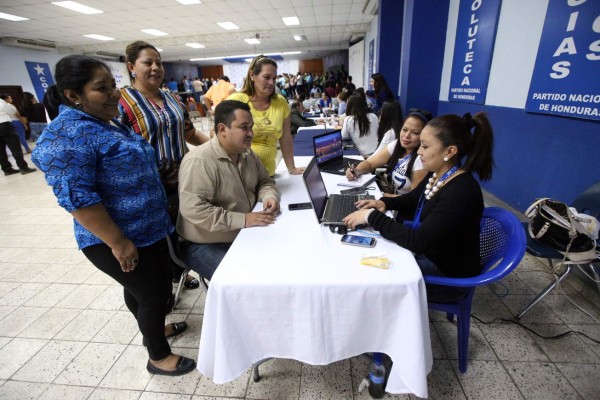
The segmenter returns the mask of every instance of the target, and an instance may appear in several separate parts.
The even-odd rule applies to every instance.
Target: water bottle
[[[368,388],[370,396],[375,399],[381,399],[384,395],[384,388],[386,372],[381,353],[373,353],[373,360],[370,366],[369,379],[369,384]]]

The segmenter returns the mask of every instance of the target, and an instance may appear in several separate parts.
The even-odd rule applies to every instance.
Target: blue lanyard
[[[424,192],[423,192],[420,197],[413,221],[411,223],[411,227],[416,230],[420,224],[420,219],[424,204],[426,200]],[[456,164],[456,165],[446,172],[439,180],[436,184],[442,183],[455,173],[460,168],[460,164]]]

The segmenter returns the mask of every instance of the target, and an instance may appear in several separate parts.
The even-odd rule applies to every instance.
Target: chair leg
[[[259,361],[254,364],[253,365],[252,372],[253,370],[253,381],[256,382],[260,381],[261,378],[259,372],[259,366],[267,361],[271,359],[272,358],[266,358],[264,359]]]
[[[466,373],[467,369],[468,349],[469,347],[470,323],[470,306],[464,308],[464,310],[462,306],[457,318],[457,329],[458,355],[459,371],[462,373]]]
[[[182,273],[180,278],[176,292],[173,307],[173,309],[175,309],[178,303],[180,295],[187,277],[190,271],[190,269],[186,268]]]
[[[565,271],[559,275],[555,275],[557,279],[549,285],[540,293],[536,296],[530,304],[526,306],[526,308],[515,318],[518,320],[535,305],[541,300],[552,290],[561,282],[565,279],[572,269],[572,265],[567,265]]]

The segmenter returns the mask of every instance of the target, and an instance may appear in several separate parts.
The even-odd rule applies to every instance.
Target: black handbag
[[[557,250],[563,254],[568,259],[572,261],[578,261],[591,260],[596,257],[596,253],[595,249],[596,245],[595,240],[586,234],[577,217],[565,203],[549,198],[541,198],[532,203],[525,213],[529,219],[528,232],[530,236],[544,244]]]

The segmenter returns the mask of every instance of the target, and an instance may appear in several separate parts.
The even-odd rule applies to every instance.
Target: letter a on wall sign
[[[500,6],[500,0],[460,0],[450,86],[449,101],[483,104],[485,100],[499,14]]]
[[[591,0],[581,1],[572,0],[568,1],[553,1],[549,2],[533,74],[526,103],[526,111],[531,112],[550,114],[600,121],[600,0]]]

